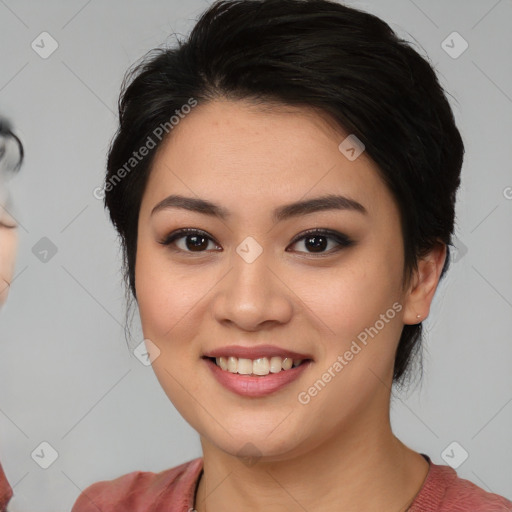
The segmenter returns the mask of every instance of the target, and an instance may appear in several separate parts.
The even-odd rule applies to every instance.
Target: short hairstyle
[[[331,117],[341,129],[356,136],[364,143],[366,153],[377,165],[399,208],[405,251],[404,280],[408,279],[419,258],[440,242],[447,246],[447,257],[441,275],[445,273],[449,263],[449,247],[454,227],[456,192],[459,186],[464,147],[448,101],[431,64],[377,16],[328,0],[222,0],[214,3],[202,14],[187,38],[173,47],[153,49],[125,76],[119,100],[119,127],[109,149],[104,200],[110,217],[120,236],[124,258],[124,273],[127,286],[136,300],[135,271],[138,218],[141,202],[156,150],[152,151],[120,180],[114,181],[138,148],[142,147],[158,126],[168,126],[170,117],[193,98],[200,105],[218,99],[242,100],[266,104],[311,107]],[[422,327],[421,323],[403,327],[395,358],[393,381],[402,384],[421,343]]]

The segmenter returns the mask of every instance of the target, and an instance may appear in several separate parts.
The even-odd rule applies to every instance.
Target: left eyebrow
[[[273,221],[278,222],[286,220],[290,218],[308,214],[320,211],[333,210],[344,210],[355,211],[367,215],[367,211],[363,205],[352,199],[339,195],[326,195],[303,201],[296,202],[285,205],[278,208],[273,212]]]
[[[272,218],[274,223],[281,222],[291,218],[309,214],[320,211],[333,210],[344,210],[355,211],[363,214],[367,214],[366,208],[358,202],[344,196],[331,194],[307,200],[290,203],[276,208],[272,213]],[[151,215],[162,210],[172,208],[180,208],[215,217],[225,220],[232,215],[228,210],[207,200],[177,195],[170,195],[158,203],[151,211]]]

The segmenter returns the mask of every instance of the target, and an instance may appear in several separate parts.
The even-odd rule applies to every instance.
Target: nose
[[[229,272],[220,282],[212,301],[213,315],[219,323],[235,325],[240,329],[246,331],[254,331],[289,322],[292,317],[294,309],[293,293],[274,265],[273,266],[264,252],[252,262],[247,261],[237,253],[233,252],[232,266]]]

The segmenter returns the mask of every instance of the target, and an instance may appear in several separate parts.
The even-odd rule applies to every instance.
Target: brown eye
[[[313,252],[323,252],[328,245],[329,241],[329,237],[324,236],[320,235],[309,236],[304,238],[305,247]]]
[[[185,241],[185,245],[188,250],[195,251],[199,251],[206,250],[208,246],[208,238],[201,235],[186,235],[182,237]]]
[[[169,235],[159,243],[166,246],[175,245],[179,251],[188,252],[204,252],[208,249],[210,241],[215,245],[213,239],[203,231],[194,229],[181,229]]]
[[[292,245],[297,245],[300,241],[307,250],[298,252],[325,254],[336,252],[341,249],[352,245],[354,243],[347,236],[335,231],[316,229],[301,235],[295,239]],[[326,251],[330,244],[331,244],[330,249]]]

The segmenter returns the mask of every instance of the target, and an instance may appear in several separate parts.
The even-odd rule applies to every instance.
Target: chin
[[[309,449],[307,447],[311,445],[304,436],[306,432],[298,425],[292,425],[280,418],[274,422],[274,426],[269,429],[269,420],[259,424],[248,417],[247,422],[239,422],[235,425],[226,424],[213,430],[210,422],[206,429],[192,425],[200,434],[207,444],[212,445],[230,455],[243,459],[248,458],[253,461],[261,459],[269,462],[289,459]],[[276,428],[274,427],[282,423]]]

